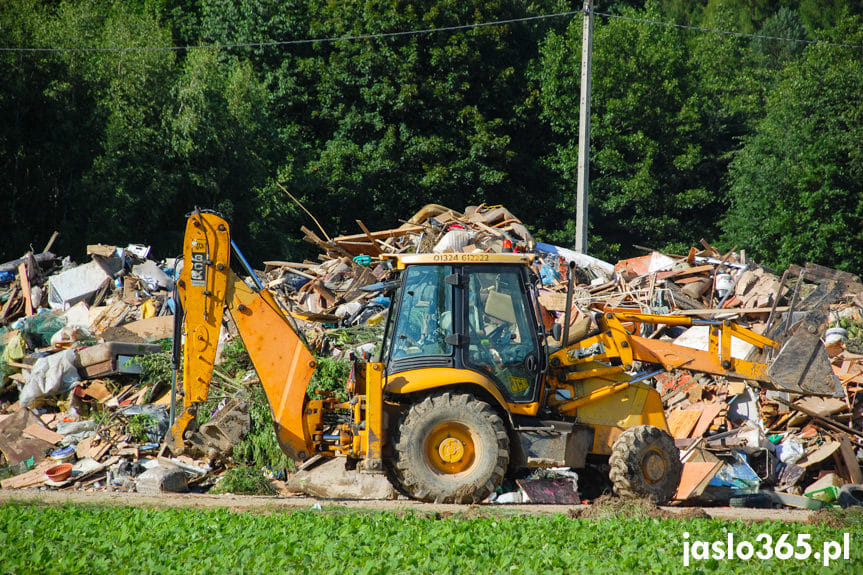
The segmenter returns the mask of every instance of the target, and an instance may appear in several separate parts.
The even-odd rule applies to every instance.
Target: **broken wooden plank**
[[[807,454],[795,464],[805,468],[818,463],[830,457],[840,449],[840,442],[836,441],[828,441]]]
[[[309,263],[302,263],[290,262],[278,260],[268,260],[263,262],[265,266],[276,267],[285,267],[301,269],[314,269],[318,267],[317,264]]]
[[[52,460],[47,460],[40,463],[30,471],[0,481],[0,488],[5,489],[13,489],[29,487],[43,483],[47,480],[46,471],[58,463]]]
[[[48,413],[38,416],[44,425],[49,426],[49,428],[56,428],[56,421],[62,418],[61,414],[55,413]]]
[[[101,442],[96,445],[92,443],[98,439],[98,435],[93,435],[79,442],[76,448],[76,455],[80,460],[88,457],[98,461],[107,453],[112,446],[111,442],[101,438]]]
[[[139,341],[142,339],[149,341],[157,341],[173,337],[174,315],[164,315],[139,320],[123,324],[118,326],[118,330],[128,332],[140,339],[131,341]],[[124,341],[116,337],[112,337],[112,341]],[[111,335],[116,335],[113,331]]]
[[[102,312],[92,324],[95,333],[100,334],[107,329],[121,324],[134,308],[122,301],[116,301],[106,308]]]
[[[34,310],[31,297],[31,289],[27,261],[20,263],[18,270],[19,274],[19,280],[25,305],[25,314],[29,317],[34,314]]]
[[[55,254],[46,251],[42,253],[33,255],[29,254],[26,256],[7,262],[0,264],[0,272],[13,272],[18,269],[19,266],[22,262],[29,261],[31,256],[35,259],[36,263],[40,264],[46,261],[52,260],[56,258]]]
[[[40,439],[55,445],[66,436],[55,432],[40,424],[31,424],[23,429],[23,433],[28,436],[33,438]]]
[[[721,402],[714,402],[706,405],[695,426],[689,436],[695,438],[702,437],[709,429],[713,421],[727,406]]]
[[[49,240],[46,245],[42,251],[44,253],[48,252],[51,248],[59,235],[59,231],[55,230],[52,234]]]
[[[703,412],[701,409],[686,409],[674,411],[670,414],[667,420],[670,433],[674,439],[683,439],[688,438],[696,425]]]
[[[356,218],[356,222],[363,232],[368,240],[370,241],[372,246],[372,251],[375,253],[369,254],[376,256],[382,253],[378,246],[377,247],[376,241],[372,234],[362,221],[362,220]]]
[[[104,383],[98,380],[94,380],[89,383],[86,388],[83,388],[83,392],[86,396],[96,400],[101,403],[108,401],[113,395]]]
[[[11,316],[12,311],[15,306],[18,299],[20,290],[17,285],[13,287],[9,297],[4,305],[0,311],[0,321],[6,320],[7,316]]]
[[[384,230],[375,232],[369,232],[369,234],[359,234],[343,236],[339,236],[333,239],[334,242],[340,243],[346,241],[354,241],[368,239],[369,235],[373,240],[401,237],[410,234],[420,233],[424,231],[426,227],[419,225],[413,225],[400,228]]]
[[[46,451],[52,448],[52,444],[41,439],[31,438],[23,436],[23,430],[30,425],[41,425],[41,421],[28,410],[22,409],[0,422],[0,449],[10,464],[17,464],[32,457],[35,461],[42,459]]]
[[[705,462],[697,461],[688,461],[683,464],[683,468],[680,481],[676,492],[673,499],[680,501],[699,496],[704,490],[709,482],[723,465],[722,461]]]
[[[838,413],[846,409],[846,402],[841,399],[830,397],[823,398],[821,397],[808,396],[794,401],[795,406],[801,406],[820,416],[830,416]]]
[[[713,271],[714,267],[713,265],[702,265],[680,270],[673,270],[656,272],[655,276],[657,280],[662,280],[670,278],[680,278],[704,273]]]
[[[335,243],[335,240],[328,242],[322,240],[312,231],[305,226],[301,226],[301,230],[305,235],[304,239],[314,244],[328,252],[331,251],[336,251],[348,257],[352,257],[352,255],[339,245]]]
[[[804,269],[795,264],[789,265],[789,272],[794,275],[799,275],[801,271],[805,271],[807,279],[817,282],[828,280],[833,280],[857,283],[861,281],[859,277],[853,274],[819,265],[811,262],[807,262]]]
[[[863,432],[854,429],[826,416],[822,416],[805,408],[785,400],[774,396],[773,401],[783,404],[793,409],[795,409],[805,414],[815,418],[823,422],[830,427],[852,434],[859,437],[863,438]]]
[[[863,472],[858,461],[852,445],[848,438],[843,436],[844,437],[839,438],[840,445],[839,452],[847,470],[852,483],[857,484],[863,483]]]

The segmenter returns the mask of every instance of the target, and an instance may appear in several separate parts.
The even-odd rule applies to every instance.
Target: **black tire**
[[[667,502],[675,493],[681,477],[682,469],[678,450],[669,434],[654,426],[642,425],[625,430],[613,445],[609,461],[610,469],[609,476],[618,495],[623,498],[647,497],[659,504]]]
[[[509,459],[509,440],[505,426],[499,415],[486,403],[467,393],[442,392],[430,396],[410,407],[400,422],[395,443],[394,464],[396,478],[402,491],[412,497],[422,501],[444,503],[475,503],[483,500],[501,484]]]
[[[840,488],[840,492],[838,498],[838,502],[842,508],[847,508],[852,507],[863,506],[863,485],[857,484],[846,484]]]

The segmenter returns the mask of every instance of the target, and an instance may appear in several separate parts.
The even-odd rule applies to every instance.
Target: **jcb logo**
[[[190,278],[192,286],[198,286],[202,287],[206,286],[206,252],[193,252],[191,256],[191,265]]]
[[[527,378],[509,376],[510,387],[513,393],[520,393],[525,391],[529,388],[529,383]]]

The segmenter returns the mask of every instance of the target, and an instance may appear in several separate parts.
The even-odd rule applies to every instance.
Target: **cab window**
[[[399,315],[394,326],[392,356],[392,360],[424,355],[452,355],[452,346],[445,341],[446,336],[453,333],[452,308],[452,286],[445,283],[445,278],[450,272],[449,266],[415,266],[408,268],[402,290],[402,298]]]
[[[505,396],[512,401],[528,401],[533,400],[537,377],[537,353],[538,343],[526,296],[517,270],[503,270],[483,271],[475,270],[469,273],[467,296],[468,331],[469,343],[467,349],[466,362],[473,368],[491,375],[501,386]]]

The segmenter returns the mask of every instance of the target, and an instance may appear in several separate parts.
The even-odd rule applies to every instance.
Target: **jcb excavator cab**
[[[529,277],[529,256],[471,256],[485,260],[480,264],[466,257],[463,262],[441,263],[452,258],[452,254],[402,257],[398,260],[404,271],[383,350],[388,376],[417,369],[445,367],[460,370],[471,370],[488,379],[507,403],[536,403],[545,363],[544,337],[536,305],[536,297],[532,297],[533,283]]]

